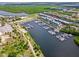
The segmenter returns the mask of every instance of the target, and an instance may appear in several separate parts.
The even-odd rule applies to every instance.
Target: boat
[[[46,23],[42,23],[42,25],[46,25]]]
[[[64,41],[66,39],[60,35],[55,36],[61,41]]]
[[[43,24],[39,23],[37,24],[41,26]]]
[[[72,35],[73,34],[69,34],[70,38]]]
[[[34,28],[32,25],[28,24],[27,23],[29,29],[30,28]]]
[[[58,29],[54,29],[55,32],[59,32],[59,30]]]
[[[42,27],[45,29],[49,29],[49,27],[47,26]]]
[[[35,23],[40,23],[42,21],[35,21]]]
[[[54,31],[51,30],[47,32],[49,32],[49,33],[53,35],[56,34]]]

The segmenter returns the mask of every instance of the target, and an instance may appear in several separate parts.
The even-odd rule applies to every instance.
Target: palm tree
[[[1,42],[1,36],[0,38],[0,44]]]
[[[7,18],[6,17],[2,17],[0,18],[1,22],[1,25],[4,26],[7,21]]]

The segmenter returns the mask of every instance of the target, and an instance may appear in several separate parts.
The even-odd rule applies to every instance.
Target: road
[[[29,46],[35,58],[36,57],[37,57],[32,45],[28,38],[26,38],[25,34],[24,36],[24,31],[21,31],[22,28],[18,25],[17,24],[17,28],[16,26],[17,30],[19,30],[25,39],[25,42],[27,40]]]
[[[23,37],[25,37],[25,38],[28,42],[28,44],[34,56],[36,57],[36,55],[32,45],[28,38],[26,38],[24,34],[23,32]]]
[[[37,19],[38,15],[37,14],[34,14],[30,15],[21,20],[14,21],[14,23],[25,22],[31,21]]]

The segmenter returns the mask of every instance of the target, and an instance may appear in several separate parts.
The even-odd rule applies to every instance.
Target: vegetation
[[[18,6],[12,6],[8,5],[6,6],[0,6],[0,10],[2,10],[12,12],[16,13],[21,12],[30,13],[30,14],[34,13],[45,12],[43,11],[48,11],[50,10],[46,8],[49,8],[53,6],[45,6],[41,5],[35,6],[20,6],[22,5]]]
[[[75,36],[75,38],[74,42],[79,46],[79,36]]]
[[[77,36],[79,36],[79,31],[75,29],[76,28],[69,26],[67,26],[63,28],[59,31],[64,32],[70,34]]]
[[[30,56],[28,57],[33,56],[32,51],[29,49],[28,42],[24,40],[24,37],[19,33],[19,29],[18,31],[13,25],[14,30],[10,33],[6,33],[9,35],[10,35],[11,39],[11,41],[6,43],[1,47],[0,48],[0,56],[6,56],[11,57],[24,56]]]
[[[2,26],[4,26],[7,21],[6,19],[8,18],[4,17],[0,17],[0,21]]]
[[[0,55],[3,55],[4,54],[8,56],[9,57],[16,57],[18,54],[23,55],[20,53],[24,53],[24,51],[25,51],[29,48],[26,42],[25,44],[24,41],[20,40],[16,39],[18,40],[13,41],[15,42],[10,43],[10,42],[5,45],[0,52]]]
[[[44,56],[41,50],[40,49],[39,45],[36,44],[34,40],[29,33],[25,33],[26,37],[28,36],[31,43],[32,43],[34,51],[35,51],[37,57],[38,56]]]
[[[20,17],[16,16],[15,15],[15,20],[22,20]]]
[[[33,39],[29,33],[29,32],[24,33],[25,37],[24,38],[21,38],[22,36],[19,37],[18,35],[20,35],[20,33],[17,32],[17,30],[14,28],[13,32],[16,33],[16,36],[18,36],[18,38],[20,38],[22,40],[23,39],[25,41],[26,44],[28,42],[28,39],[32,45],[36,54],[36,56],[43,56],[43,55],[40,49],[40,47],[33,41]],[[23,47],[21,48],[26,49],[26,50],[31,47],[30,47],[28,43],[27,45],[22,45]],[[26,27],[22,26],[22,29],[24,29],[27,30],[27,28]],[[18,25],[15,23],[16,26]],[[27,37],[25,38],[25,37]],[[26,47],[26,46],[28,46]],[[33,54],[31,56],[33,55]],[[15,39],[16,39],[16,38]],[[21,45],[21,44],[20,45]],[[29,46],[29,47],[28,47]],[[18,47],[19,48],[19,47]],[[21,51],[22,52],[22,51]]]
[[[78,46],[79,44],[79,31],[74,28],[70,26],[67,26],[63,28],[59,31],[63,32],[74,35],[74,41]]]

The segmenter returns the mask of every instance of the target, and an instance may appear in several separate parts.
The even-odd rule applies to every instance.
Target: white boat
[[[62,37],[61,36],[60,40],[63,41],[66,39]]]
[[[27,24],[29,28],[33,28],[33,26],[29,24]]]
[[[59,32],[59,30],[58,29],[54,29],[55,32]]]
[[[43,24],[39,23],[37,24],[41,26]]]
[[[35,21],[35,23],[38,23],[42,21],[40,21]]]
[[[45,29],[49,29],[49,27],[47,26],[42,27]]]
[[[46,25],[46,23],[42,23],[42,25]]]
[[[57,35],[59,36],[55,36],[61,41],[64,41],[66,39],[60,35]]]
[[[27,27],[29,29],[32,27]]]
[[[72,35],[73,34],[69,34],[70,38]]]
[[[47,32],[49,32],[49,33],[53,35],[56,34],[54,31],[51,30]]]

